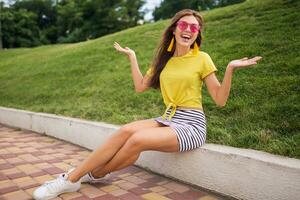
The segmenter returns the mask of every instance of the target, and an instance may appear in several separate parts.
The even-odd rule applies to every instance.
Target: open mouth
[[[189,42],[189,41],[191,38],[191,36],[187,34],[182,34],[181,37],[184,42]]]

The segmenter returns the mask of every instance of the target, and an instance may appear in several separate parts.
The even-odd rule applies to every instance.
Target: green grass
[[[239,70],[234,74],[232,88],[228,103],[223,109],[216,106],[204,88],[204,98],[203,103],[208,123],[208,142],[260,150],[291,157],[300,158],[300,66],[300,41],[300,2],[289,0],[265,1],[253,0],[244,3],[203,12],[206,23],[202,50],[210,54],[219,70],[217,76],[221,82],[227,64],[230,60],[248,56],[262,55],[263,59],[260,64],[252,68]],[[116,53],[113,48],[113,42],[117,41],[134,49],[137,54],[141,70],[145,72],[151,62],[154,50],[161,37],[163,30],[170,21],[167,20],[130,29],[94,40],[73,44],[44,46],[28,49],[13,49],[0,52],[0,106],[50,113],[118,124],[122,124],[135,120],[155,117],[163,114],[164,108],[160,92],[153,90],[140,94],[134,92],[129,63],[125,56]]]

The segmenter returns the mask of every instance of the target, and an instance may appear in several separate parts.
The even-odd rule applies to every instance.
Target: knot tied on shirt
[[[167,116],[167,112],[171,109],[171,112],[169,114],[168,119],[170,122],[173,116],[174,116],[176,112],[177,106],[176,104],[171,102],[172,103],[169,103],[162,117],[164,120],[165,120]]]

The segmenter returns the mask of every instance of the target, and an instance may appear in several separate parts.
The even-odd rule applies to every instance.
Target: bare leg
[[[137,160],[139,156],[142,151],[150,150],[154,150],[166,152],[179,152],[179,147],[177,137],[176,135],[170,127],[162,127],[158,128],[152,128],[144,130],[139,131],[133,134],[128,140],[125,144],[116,154],[110,162],[109,162],[99,170],[92,173],[96,177],[101,177],[107,174],[107,173],[122,169],[131,165]]]
[[[100,166],[103,166],[113,158],[114,156],[126,142],[129,137],[135,132],[139,130],[155,127],[160,127],[161,125],[155,121],[150,119],[151,120],[143,120],[130,123],[125,125],[121,128],[112,136],[100,147],[93,152],[89,156],[86,160],[82,163],[73,171],[69,174],[69,179],[74,182],[78,181],[82,176]]]

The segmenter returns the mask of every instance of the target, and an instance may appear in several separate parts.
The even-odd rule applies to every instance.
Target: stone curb
[[[200,148],[193,151],[180,153],[166,153],[150,151],[143,152],[135,164],[162,175],[174,178],[182,181],[220,194],[238,199],[255,200],[285,200],[298,199],[300,196],[300,160],[274,155],[259,151],[212,144],[206,144]],[[15,109],[0,107],[0,123],[10,126],[33,131],[55,137],[81,146],[93,150],[99,146],[120,127],[118,126],[100,122],[96,122],[42,113],[38,113]]]

